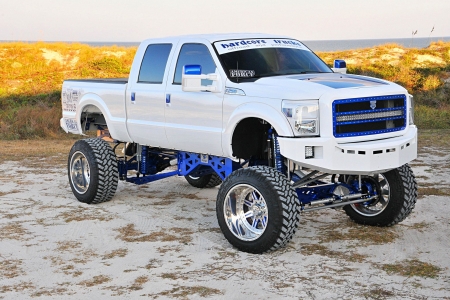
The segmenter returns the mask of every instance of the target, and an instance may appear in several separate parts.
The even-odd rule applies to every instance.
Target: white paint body
[[[370,84],[372,79],[361,76],[354,76],[346,81],[368,80],[366,85],[346,88],[334,88],[315,82],[314,77],[321,76],[327,80],[336,80],[343,74],[314,74],[277,76],[262,78],[253,82],[234,83],[228,79],[213,45],[218,41],[238,39],[248,39],[267,38],[267,35],[255,34],[231,34],[229,35],[206,35],[175,37],[143,41],[138,49],[133,63],[128,81],[121,84],[75,81],[65,81],[63,85],[63,117],[60,124],[67,133],[82,134],[81,117],[83,112],[95,112],[103,114],[111,135],[114,139],[125,142],[134,142],[145,145],[233,158],[231,143],[233,133],[238,123],[245,118],[253,117],[263,119],[272,125],[279,137],[281,154],[301,165],[329,173],[348,174],[371,174],[384,171],[398,167],[416,158],[417,154],[417,128],[413,125],[408,124],[400,131],[379,134],[337,138],[333,136],[332,106],[333,100],[401,94],[408,98],[408,93],[403,87],[387,81],[376,79],[380,84]],[[209,49],[217,68],[216,73],[219,78],[219,92],[193,92],[183,91],[181,85],[172,84],[179,51],[184,43],[196,43],[203,44]],[[320,137],[299,137],[294,134],[294,129],[282,111],[282,100],[297,101],[318,100],[320,113]],[[139,83],[137,79],[143,57],[149,44],[171,43],[172,47],[166,67],[162,84]],[[312,159],[305,159],[305,146],[315,146],[316,156]],[[231,88],[242,90],[245,95],[226,93]],[[135,101],[132,101],[131,93],[135,93]],[[170,98],[170,103],[166,103],[167,94]],[[409,115],[409,100],[407,110]],[[280,39],[286,37],[274,37]]]

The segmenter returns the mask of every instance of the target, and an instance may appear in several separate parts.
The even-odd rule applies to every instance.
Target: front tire
[[[104,140],[96,138],[90,138],[77,141],[72,147],[68,159],[68,172],[69,182],[73,193],[77,199],[81,202],[89,204],[95,204],[108,201],[113,197],[117,188],[118,180],[118,168],[116,156],[109,144]]]
[[[290,183],[284,175],[272,168],[264,166],[257,166],[237,170],[227,177],[220,187],[216,204],[216,209],[219,226],[227,240],[239,250],[252,253],[261,253],[278,249],[285,246],[292,238],[299,224],[299,202]]]
[[[407,163],[399,168],[391,170],[385,173],[377,175],[375,178],[370,178],[375,185],[378,191],[379,199],[368,203],[351,204],[344,207],[346,214],[356,223],[368,225],[385,227],[394,225],[404,220],[411,212],[415,205],[417,198],[417,184],[413,173],[409,165]]]

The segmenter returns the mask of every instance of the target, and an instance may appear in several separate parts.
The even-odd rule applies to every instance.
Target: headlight
[[[414,103],[413,96],[411,95],[409,95],[409,124],[412,125],[414,124]]]
[[[282,108],[283,112],[288,119],[291,125],[294,130],[294,134],[298,136],[318,136],[320,132],[319,129],[319,105],[318,100],[294,101],[282,100]]]

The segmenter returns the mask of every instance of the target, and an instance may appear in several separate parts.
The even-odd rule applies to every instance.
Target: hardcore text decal
[[[252,49],[261,48],[290,48],[311,51],[300,42],[295,40],[285,39],[249,39],[247,40],[232,40],[215,42],[214,44],[219,54],[222,54],[236,51]]]

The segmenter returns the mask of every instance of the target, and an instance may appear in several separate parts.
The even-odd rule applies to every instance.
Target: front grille
[[[348,137],[379,134],[398,131],[405,129],[407,124],[406,103],[406,95],[391,95],[389,96],[367,97],[362,98],[342,99],[333,101],[333,132],[335,137]]]

